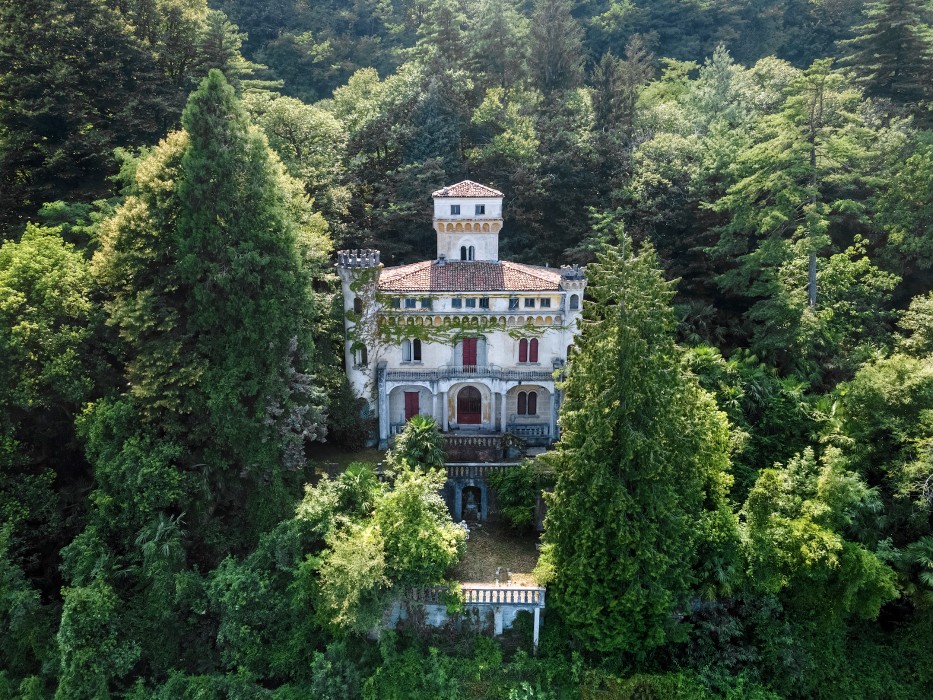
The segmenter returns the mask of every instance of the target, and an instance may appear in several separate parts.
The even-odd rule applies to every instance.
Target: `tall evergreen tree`
[[[700,588],[718,590],[733,577],[737,527],[724,496],[729,486],[727,421],[682,366],[681,355],[674,342],[673,285],[664,280],[651,247],[635,255],[612,247],[600,254],[597,263],[589,266],[583,330],[569,367],[560,421],[563,435],[550,459],[558,479],[549,503],[545,524],[546,545],[539,571],[554,576],[549,585],[550,600],[587,651],[602,654],[631,654],[638,659],[673,637],[677,610],[685,611],[690,592]]]
[[[847,52],[844,63],[852,67],[868,95],[887,98],[913,109],[920,107],[920,103],[931,96],[930,76],[933,72],[933,10],[928,0],[876,0],[867,4],[864,13],[866,22],[854,29],[855,37],[841,43]]]
[[[584,58],[582,41],[583,31],[571,14],[573,3],[569,0],[536,0],[531,20],[530,45],[530,60],[532,76],[537,87],[546,94],[556,91],[572,89],[581,85],[583,81]]]
[[[137,430],[177,447],[184,456],[174,463],[180,473],[201,483],[201,497],[189,492],[177,506],[191,514],[195,509],[209,520],[215,508],[240,510],[281,482],[282,472],[303,467],[303,440],[321,436],[320,402],[308,373],[313,367],[313,308],[311,282],[330,249],[321,219],[312,213],[298,183],[286,176],[263,137],[251,126],[224,77],[215,69],[191,98],[183,117],[185,131],[174,135],[138,166],[136,192],[102,228],[101,250],[95,259],[96,274],[113,295],[108,311],[127,347],[128,394],[125,398],[139,413]],[[101,454],[113,451],[92,440]],[[112,411],[102,410],[100,418],[106,422]]]

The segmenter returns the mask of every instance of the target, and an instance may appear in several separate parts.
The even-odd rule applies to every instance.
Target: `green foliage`
[[[55,695],[56,700],[101,699],[109,698],[111,685],[126,675],[139,656],[138,646],[122,637],[119,604],[114,591],[105,583],[99,581],[86,586],[66,589],[63,593],[64,603],[60,627],[57,636],[61,657],[61,676]]]
[[[311,560],[304,565],[318,568],[319,578],[317,583],[319,612],[323,622],[339,629],[362,633],[372,628],[381,620],[388,600],[387,591],[392,582],[386,577],[386,558],[383,539],[379,527],[350,525],[348,529],[335,534],[328,542],[328,549],[319,562]]]
[[[588,270],[588,299],[584,308],[585,324],[566,384],[561,417],[562,437],[551,460],[558,479],[545,520],[544,566],[553,567],[549,598],[587,651],[641,656],[679,635],[672,613],[685,603],[695,585],[727,589],[735,575],[730,550],[734,550],[735,524],[724,495],[729,486],[726,423],[691,377],[681,371],[679,353],[673,342],[672,287],[660,277],[654,252],[648,246],[638,255],[609,247]]]
[[[184,456],[180,471],[201,481],[198,491],[187,491],[182,508],[190,514],[207,512],[211,503],[229,503],[251,498],[250,517],[269,524],[282,516],[281,505],[275,503],[282,472],[303,468],[303,441],[322,436],[321,399],[308,372],[313,369],[313,312],[310,287],[329,248],[327,237],[302,196],[249,122],[220,73],[214,70],[191,100],[183,120],[186,131],[174,134],[138,166],[134,193],[102,227],[101,248],[94,260],[95,273],[113,295],[107,309],[126,346],[130,401],[141,425],[137,428],[161,433],[160,443],[177,445],[176,458]],[[273,486],[258,491],[249,487],[263,481]]]
[[[440,583],[446,571],[455,565],[464,552],[466,532],[453,524],[445,503],[438,493],[443,487],[446,476],[441,470],[422,470],[402,465],[396,475],[392,490],[383,495],[376,505],[373,517],[380,530],[385,550],[386,571],[389,578],[403,588],[435,585]]]
[[[387,454],[387,460],[393,467],[400,467],[405,464],[427,470],[443,468],[445,463],[444,439],[437,423],[434,419],[428,416],[418,415],[411,418],[406,424],[403,430],[396,438],[391,450]]]
[[[514,527],[527,528],[534,525],[537,500],[541,491],[539,474],[533,463],[525,462],[520,465],[503,470],[492,472],[489,477],[489,481],[495,493],[498,510]]]

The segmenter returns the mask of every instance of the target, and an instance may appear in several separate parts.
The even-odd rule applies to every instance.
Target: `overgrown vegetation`
[[[21,698],[646,698],[917,698],[929,694],[933,638],[933,173],[931,8],[920,0],[761,1],[445,0],[338,3],[283,0],[0,0],[0,627],[0,697]],[[560,442],[543,466],[554,483],[538,575],[550,585],[539,657],[482,638],[371,633],[406,587],[441,584],[464,549],[440,498],[442,446],[435,424],[413,420],[379,473],[356,463],[338,477],[317,479],[305,453],[310,442],[324,438],[358,449],[372,432],[372,414],[343,378],[343,313],[330,263],[333,246],[379,248],[387,265],[433,257],[429,192],[469,176],[506,193],[502,257],[538,264],[588,263],[583,329],[566,368]],[[500,505],[516,526],[531,523],[541,472],[526,465],[497,477]]]

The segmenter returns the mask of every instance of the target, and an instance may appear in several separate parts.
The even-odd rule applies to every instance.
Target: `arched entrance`
[[[482,401],[480,391],[474,387],[469,386],[461,389],[457,395],[457,415],[456,422],[461,425],[477,425],[481,423],[481,417]]]

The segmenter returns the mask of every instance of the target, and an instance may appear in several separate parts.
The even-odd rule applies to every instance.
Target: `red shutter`
[[[527,415],[537,415],[537,392],[528,392],[527,409]]]
[[[519,362],[524,363],[528,361],[528,343],[527,339],[521,339],[519,343]]]
[[[518,415],[525,415],[527,412],[527,396],[525,392],[519,392],[517,402],[517,411]]]
[[[405,418],[406,422],[414,416],[418,415],[420,410],[419,401],[419,392],[409,392],[405,391]]]
[[[463,367],[475,367],[477,362],[477,338],[465,338],[463,341]]]
[[[538,339],[531,339],[530,341],[529,362],[535,363],[538,362]]]

